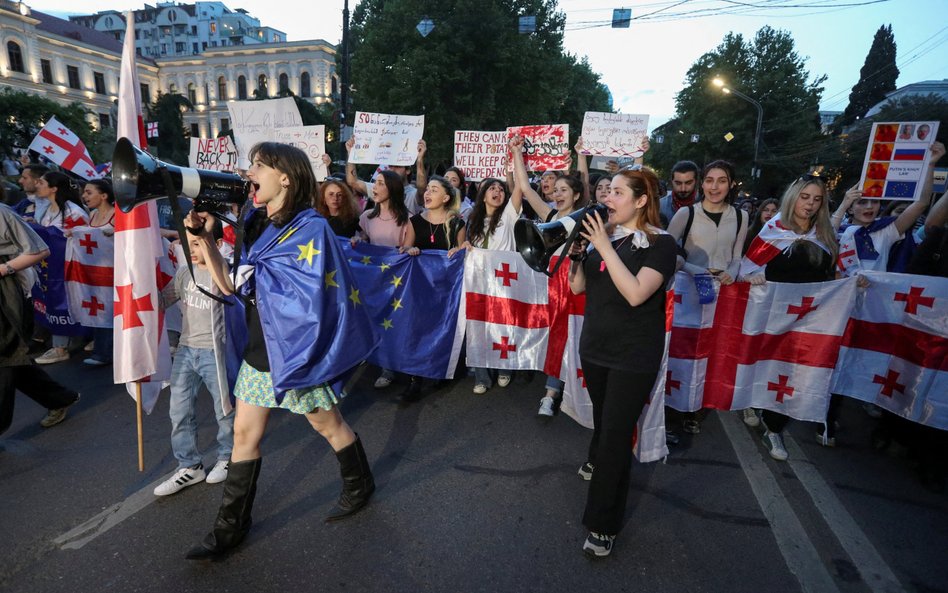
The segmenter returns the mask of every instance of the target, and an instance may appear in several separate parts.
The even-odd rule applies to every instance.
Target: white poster
[[[643,143],[648,137],[647,131],[649,116],[640,114],[605,113],[601,112],[586,112],[583,120],[582,135],[584,148],[583,153],[589,155],[618,157],[623,156],[637,158],[644,154]]]
[[[238,157],[237,150],[233,145],[229,136],[211,139],[191,138],[190,143],[189,163],[192,168],[208,170],[232,172],[236,171],[238,164]]]
[[[918,201],[930,163],[930,148],[936,137],[939,125],[937,121],[926,122],[892,122],[874,123],[866,153],[860,184],[864,198]]]
[[[489,131],[455,131],[454,148],[454,165],[464,172],[466,180],[479,182],[487,178],[505,179],[507,164],[507,135],[506,130],[493,132]]]
[[[274,130],[287,127],[304,126],[295,101],[292,97],[254,101],[234,101],[227,104],[231,120],[231,124],[239,156],[238,166],[244,169],[249,168],[248,154],[251,148],[259,142],[272,141]]]
[[[325,153],[325,126],[318,125],[298,126],[277,128],[273,132],[273,141],[292,145],[302,150],[310,161],[317,180],[322,181],[327,177],[328,172],[322,158]]]
[[[381,164],[405,166],[412,166],[417,159],[418,143],[423,138],[424,126],[424,116],[414,116],[363,112],[356,112],[353,136],[356,142],[349,156],[349,162],[360,164]]]

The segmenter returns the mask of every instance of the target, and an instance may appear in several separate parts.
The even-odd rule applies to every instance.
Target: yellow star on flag
[[[359,290],[352,288],[348,298],[352,301],[354,305],[358,305],[362,303],[359,297]]]
[[[298,227],[292,227],[278,240],[278,244],[282,244],[284,242],[292,235],[298,230]]]
[[[391,320],[389,319],[383,319],[383,321],[381,324],[385,330],[387,330],[392,329],[393,325]]]
[[[308,265],[312,266],[312,258],[322,252],[314,247],[314,240],[310,240],[306,245],[296,245],[301,250],[297,260],[298,261],[306,260]]]
[[[383,272],[391,267],[389,264],[385,263],[384,263],[380,265],[380,271],[382,271]]]
[[[361,261],[361,263],[367,265],[371,263],[371,257],[369,256],[364,256]]]
[[[43,268],[48,268],[49,263],[45,260],[43,260],[40,262],[40,266]]]
[[[395,298],[397,299],[394,299],[392,304],[393,312],[396,311],[404,305],[400,304],[402,303],[402,299],[401,299]]]
[[[334,277],[338,270],[333,270],[327,272],[325,276],[324,281],[326,287],[339,287],[339,284],[335,281]]]
[[[402,276],[393,276],[391,282],[396,288],[399,287],[402,281]]]

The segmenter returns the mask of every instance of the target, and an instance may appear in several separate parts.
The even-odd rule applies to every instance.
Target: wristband
[[[4,266],[5,273],[3,274],[6,276],[11,276],[16,274],[17,270],[10,265],[9,263],[5,263]]]

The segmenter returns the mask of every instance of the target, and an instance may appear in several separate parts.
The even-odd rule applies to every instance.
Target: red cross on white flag
[[[158,138],[158,122],[148,122],[146,125],[146,138]]]
[[[35,151],[59,166],[85,179],[95,179],[100,177],[88,151],[81,139],[54,117],[50,117],[43,128],[32,141],[29,148]]]
[[[102,229],[89,227],[76,227],[66,244],[64,271],[65,284],[70,314],[76,322],[88,327],[112,327],[114,269],[113,271],[114,243],[113,237],[105,234]]]

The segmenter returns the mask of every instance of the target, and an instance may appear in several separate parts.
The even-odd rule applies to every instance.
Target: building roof
[[[36,25],[36,29],[62,37],[75,40],[121,56],[123,49],[123,43],[115,39],[112,35],[66,20],[35,10],[31,10],[30,16],[41,22]],[[141,56],[137,56],[136,61],[155,65],[154,60]]]
[[[870,117],[875,115],[880,112],[883,106],[890,101],[896,101],[905,97],[935,95],[948,102],[948,79],[940,80],[921,81],[909,84],[889,93],[884,100],[875,105],[866,113],[865,117]]]

